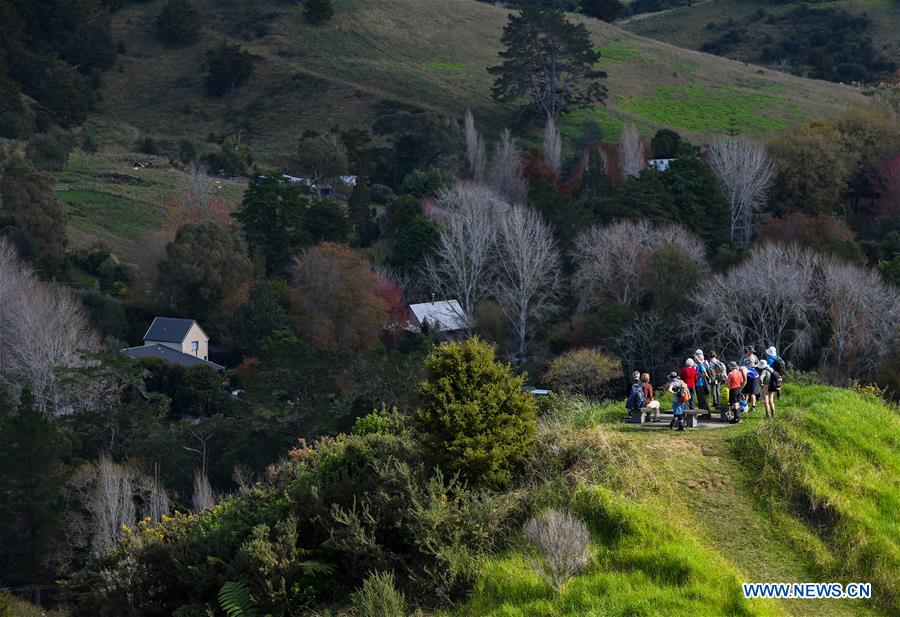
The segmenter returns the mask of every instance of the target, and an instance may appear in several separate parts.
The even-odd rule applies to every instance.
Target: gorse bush
[[[542,515],[528,519],[523,528],[523,532],[539,551],[541,561],[535,561],[533,565],[536,571],[556,589],[560,590],[567,579],[583,570],[590,561],[589,546],[590,536],[588,530],[578,518],[568,513],[549,508]]]
[[[422,405],[415,417],[424,448],[431,461],[449,474],[457,474],[472,486],[496,486],[508,482],[515,467],[527,453],[534,440],[535,428],[535,405],[531,395],[520,390],[524,379],[513,375],[509,366],[498,363],[492,346],[476,337],[467,341],[441,344],[426,360],[426,380],[418,387]]]
[[[608,396],[616,382],[622,379],[622,365],[620,360],[609,356],[596,349],[579,349],[562,354],[553,360],[544,376],[544,380],[554,389],[569,394],[579,394],[590,397],[601,398]]]
[[[368,576],[359,590],[352,596],[352,603],[356,617],[403,617],[406,613],[406,603],[404,595],[395,588],[394,575],[390,572],[377,572]]]

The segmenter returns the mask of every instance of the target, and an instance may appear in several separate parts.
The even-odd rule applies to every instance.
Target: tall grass
[[[768,499],[770,508],[784,523],[785,530],[823,576],[833,576],[846,581],[872,582],[875,603],[895,614],[900,613],[900,451],[900,415],[873,396],[860,395],[850,390],[821,386],[787,387],[776,421],[760,424],[736,441],[736,453],[752,470],[759,493]]]

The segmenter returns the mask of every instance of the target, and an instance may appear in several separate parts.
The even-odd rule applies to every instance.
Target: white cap
[[[685,365],[688,367],[693,367],[694,365],[695,364],[693,359],[689,358],[687,359],[686,360]]]
[[[765,353],[770,356],[775,356],[777,355],[777,351],[775,347],[773,346],[772,346],[767,349]]]
[[[695,356],[703,357],[704,356],[704,352],[700,349],[697,349],[694,353]]]

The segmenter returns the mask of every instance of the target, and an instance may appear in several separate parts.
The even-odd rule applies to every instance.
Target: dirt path
[[[801,556],[783,539],[763,508],[753,495],[746,472],[731,452],[730,441],[760,420],[756,418],[750,418],[739,426],[726,429],[679,432],[636,430],[624,426],[620,429],[645,447],[663,481],[672,484],[680,498],[689,523],[709,545],[735,566],[747,582],[817,582],[821,579],[811,572]],[[788,614],[805,617],[874,616],[881,614],[860,603],[841,600],[782,600],[782,606]]]

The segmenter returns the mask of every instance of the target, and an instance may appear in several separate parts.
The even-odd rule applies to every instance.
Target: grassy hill
[[[521,549],[487,560],[471,601],[461,615],[766,615],[831,616],[897,614],[898,526],[900,416],[875,399],[842,389],[819,386],[788,386],[779,404],[779,418],[773,423],[753,414],[736,427],[675,433],[637,428],[620,422],[620,403],[601,406],[568,404],[545,447],[558,449],[564,457],[596,447],[592,461],[603,470],[601,483],[581,470],[574,499],[568,506],[590,523],[597,561],[556,595],[532,571]],[[739,582],[872,581],[876,605],[844,600],[745,601],[740,597]]]
[[[86,125],[102,147],[96,156],[76,156],[59,176],[60,197],[69,205],[73,241],[78,246],[101,240],[126,257],[142,252],[143,235],[165,223],[165,204],[180,183],[180,172],[165,168],[133,169],[133,163],[149,157],[131,152],[138,137],[147,136],[173,144],[185,137],[212,151],[222,136],[239,134],[261,164],[290,168],[299,139],[305,131],[369,126],[387,110],[403,106],[434,111],[458,119],[469,106],[489,139],[514,118],[514,110],[496,104],[490,97],[491,78],[485,69],[497,63],[500,35],[508,17],[505,9],[473,0],[336,0],[336,16],[323,27],[308,26],[297,6],[273,0],[255,0],[234,5],[206,0],[196,0],[204,18],[200,41],[191,47],[167,48],[156,39],[155,20],[162,3],[129,3],[113,17],[114,38],[126,42],[126,50],[104,76],[102,100]],[[603,56],[601,65],[608,73],[608,105],[567,115],[560,124],[566,139],[578,139],[585,121],[601,125],[605,139],[615,140],[625,121],[635,122],[647,133],[667,125],[699,142],[735,126],[745,133],[766,134],[814,116],[834,116],[848,106],[866,101],[854,88],[800,78],[688,50],[636,35],[590,18],[586,21]],[[204,94],[202,67],[206,50],[225,39],[241,43],[255,56],[255,73],[233,96],[218,100]],[[240,199],[242,185],[223,181],[222,198],[233,206]],[[120,182],[122,174],[137,177],[137,182]]]
[[[621,26],[630,32],[690,49],[700,49],[704,44],[713,42],[729,29],[746,28],[763,32],[773,31],[774,27],[767,25],[763,19],[753,20],[752,16],[759,11],[764,11],[767,16],[779,17],[797,8],[800,2],[774,3],[763,0],[706,0],[694,4],[657,13],[641,14],[624,21]],[[871,22],[865,36],[871,37],[875,51],[900,64],[900,39],[896,36],[900,25],[900,4],[891,0],[837,0],[828,2],[810,3],[810,8],[842,9],[853,15],[867,14]],[[729,57],[755,56],[760,50],[738,45],[734,48],[737,54],[726,53]]]
[[[197,0],[205,17],[202,39],[190,48],[164,48],[155,38],[154,22],[159,3],[131,4],[115,16],[115,37],[128,41],[128,51],[106,78],[100,114],[159,137],[204,139],[210,133],[229,133],[241,128],[258,156],[276,162],[290,155],[304,130],[369,125],[387,100],[459,117],[468,105],[485,121],[497,127],[511,115],[489,98],[491,80],[485,69],[496,63],[500,35],[507,18],[507,10],[473,0],[450,0],[424,3],[416,0],[336,0],[336,16],[323,27],[306,25],[297,6],[261,1],[246,3],[267,25],[267,34],[244,41],[238,11],[210,1]],[[587,22],[604,57],[601,65],[608,71],[609,105],[569,120],[570,131],[589,115],[605,124],[613,136],[623,120],[630,119],[651,128],[670,125],[698,139],[722,131],[732,118],[747,132],[766,133],[811,116],[830,115],[863,99],[855,90],[837,85],[809,81],[677,48],[628,33],[590,18]],[[205,50],[224,38],[240,41],[257,57],[255,73],[234,97],[216,101],[203,94],[201,67]]]

